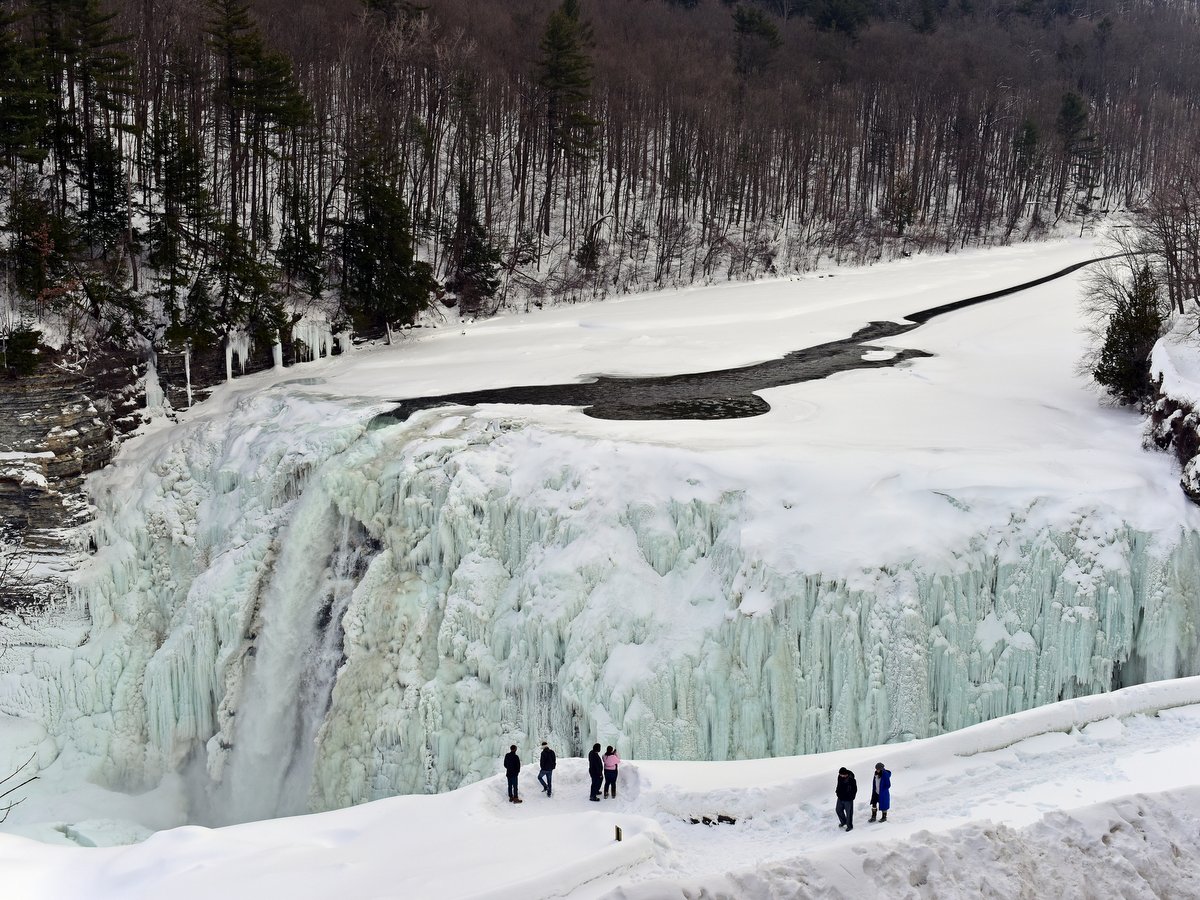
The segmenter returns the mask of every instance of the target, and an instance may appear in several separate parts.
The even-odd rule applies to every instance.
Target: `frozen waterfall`
[[[125,787],[147,786],[171,771],[189,771],[212,809],[197,818],[228,821],[340,806],[401,792],[442,791],[494,773],[503,747],[549,739],[567,756],[599,739],[631,758],[724,759],[790,754],[925,736],[1117,684],[1200,672],[1200,533],[1149,534],[1088,507],[1065,514],[1036,501],[997,520],[975,513],[962,497],[922,496],[931,523],[958,523],[959,538],[918,559],[897,546],[879,548],[879,558],[838,566],[814,553],[803,538],[804,491],[783,474],[750,484],[703,452],[595,440],[438,411],[405,423],[368,427],[370,410],[267,392],[243,399],[234,414],[179,425],[143,471],[108,471],[96,482],[98,552],[82,590],[94,620],[91,638],[64,663],[47,656],[27,677],[53,732],[93,759],[96,778]]]

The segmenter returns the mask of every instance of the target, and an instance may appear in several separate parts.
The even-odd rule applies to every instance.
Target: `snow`
[[[1064,241],[757,284],[696,288],[408,333],[396,346],[330,357],[315,325],[321,360],[229,381],[173,424],[149,427],[91,482],[98,550],[77,585],[93,626],[82,646],[15,647],[0,670],[0,710],[21,724],[0,728],[0,747],[34,748],[46,774],[6,826],[42,838],[106,844],[185,822],[219,824],[425,792],[319,816],[163,832],[132,848],[71,852],[0,839],[0,857],[38,896],[139,897],[169,888],[181,897],[273,891],[309,896],[627,895],[837,896],[922,888],[908,876],[954,884],[947,896],[978,896],[978,864],[991,859],[1056,880],[1100,863],[1076,836],[1113,831],[1110,863],[1162,825],[1134,814],[1138,805],[1184,829],[1200,820],[1153,791],[1191,791],[1185,760],[1200,737],[1194,712],[1143,714],[1200,701],[1191,678],[1103,695],[1111,686],[1200,673],[1200,514],[1181,494],[1171,459],[1143,451],[1138,418],[1103,406],[1074,371],[1081,348],[1076,276],[941,317],[863,354],[877,360],[911,346],[934,356],[763,392],[771,412],[748,420],[651,422],[595,420],[572,408],[503,405],[430,409],[401,424],[375,418],[406,397],[615,374],[665,374],[743,365],[850,334],[862,326],[1049,273],[1098,253],[1089,241]],[[601,813],[585,801],[582,761],[564,761],[551,816],[536,793],[519,807],[502,806],[497,759],[512,742],[529,758],[542,738],[577,756],[595,739],[622,751],[623,797]],[[879,757],[895,772],[896,823],[829,835],[832,772],[845,763],[867,778]],[[1193,865],[1158,843],[1116,873],[1131,892],[1153,890],[1142,869]],[[687,817],[735,814],[738,826],[692,826]],[[1038,850],[1047,839],[1069,848],[1056,856]]]
[[[1154,378],[1161,379],[1161,389],[1163,394],[1191,407],[1200,407],[1200,341],[1196,314],[1176,316],[1166,336],[1155,345],[1151,358],[1151,371]]]
[[[552,799],[539,794],[534,762],[522,769],[523,805],[507,804],[502,774],[446,795],[395,797],[350,809],[214,829],[191,826],[160,832],[133,846],[98,850],[51,846],[0,834],[0,859],[9,900],[55,897],[136,900],[169,894],[177,900],[286,896],[299,900],[332,896],[653,898],[699,896],[775,897],[1034,896],[1053,883],[1066,897],[1192,897],[1200,887],[1200,854],[1190,836],[1200,824],[1200,791],[1191,772],[1200,742],[1200,678],[1133,687],[1113,694],[1068,701],[928,740],[799,758],[713,763],[626,760],[621,766],[617,799],[588,804],[585,760],[561,758]],[[842,764],[859,773],[854,832],[839,831],[833,812],[833,781]],[[868,823],[869,772],[878,759],[893,772],[893,804],[887,824]],[[692,825],[690,818],[734,816],[734,825]],[[59,833],[87,838],[87,825]]]

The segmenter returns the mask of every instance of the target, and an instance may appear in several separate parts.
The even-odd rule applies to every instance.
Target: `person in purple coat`
[[[872,812],[869,821],[876,822],[877,809],[881,813],[880,822],[886,822],[888,811],[890,807],[890,786],[891,772],[885,768],[881,762],[876,764],[872,787],[872,795],[871,800]]]

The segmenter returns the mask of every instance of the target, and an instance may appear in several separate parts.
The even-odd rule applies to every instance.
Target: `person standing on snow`
[[[504,758],[504,766],[507,777],[509,802],[516,803],[524,802],[518,797],[518,780],[521,764],[516,745],[511,745],[510,751]]]
[[[606,799],[610,796],[615,799],[616,795],[616,783],[618,772],[618,767],[621,761],[620,757],[614,747],[608,746],[603,757],[604,777],[604,795]]]
[[[853,829],[853,802],[857,792],[857,787],[854,774],[845,767],[840,767],[836,789],[837,802],[836,811],[842,827],[848,832]]]
[[[552,781],[553,771],[556,766],[556,753],[549,747],[547,742],[543,741],[541,745],[541,751],[539,764],[540,768],[538,780],[547,796],[552,796]]]
[[[871,806],[872,810],[869,822],[876,822],[876,808],[882,814],[878,821],[887,822],[887,813],[890,807],[890,780],[891,774],[889,770],[885,769],[884,764],[881,762],[876,764],[872,787]]]
[[[604,769],[600,753],[600,743],[595,743],[588,757],[589,774],[591,778],[590,801],[600,802],[600,792]]]

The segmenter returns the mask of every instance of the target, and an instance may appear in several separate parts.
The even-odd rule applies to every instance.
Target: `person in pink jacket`
[[[608,746],[603,757],[604,775],[604,795],[606,799],[610,796],[615,799],[616,795],[616,784],[618,772],[618,767],[621,761],[620,757],[614,747]]]

